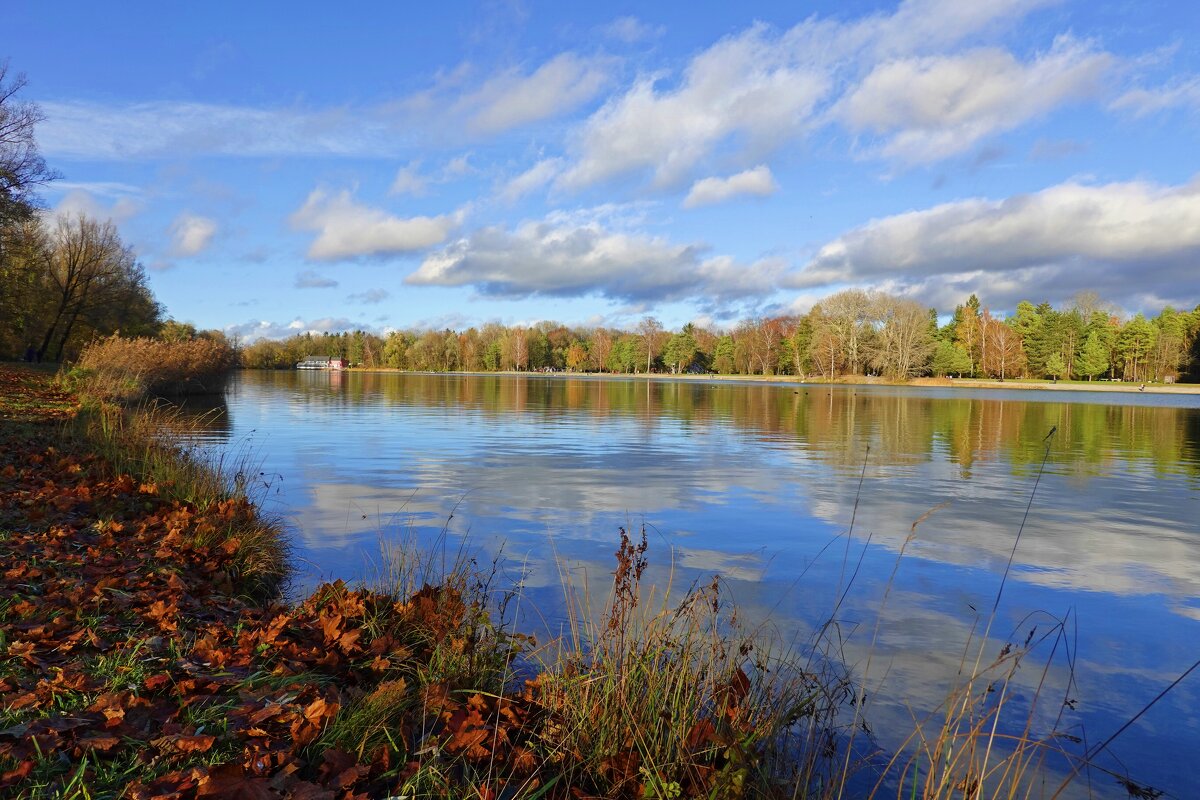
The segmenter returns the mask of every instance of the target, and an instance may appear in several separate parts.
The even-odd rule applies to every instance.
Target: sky
[[[63,176],[42,193],[50,210],[111,218],[148,272],[150,286],[171,317],[252,340],[307,331],[464,327],[488,322],[631,326],[648,314],[674,329],[689,321],[726,328],[745,318],[803,312],[832,292],[859,285],[911,297],[946,314],[973,292],[1000,315],[1024,299],[1064,304],[1079,291],[1094,291],[1129,313],[1200,304],[1200,4],[1189,0],[907,0],[898,2],[476,3],[53,3],[7,0],[0,50],[46,115],[36,132],[44,157]]]

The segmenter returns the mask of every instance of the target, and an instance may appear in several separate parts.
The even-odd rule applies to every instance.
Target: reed
[[[81,393],[111,401],[130,402],[149,396],[179,396],[193,394],[209,394],[223,391],[227,377],[236,364],[236,352],[225,342],[216,338],[198,337],[190,340],[170,341],[143,337],[127,338],[115,335],[94,341],[85,347],[74,367],[67,376]]]

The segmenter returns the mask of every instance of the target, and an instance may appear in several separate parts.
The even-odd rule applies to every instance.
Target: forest
[[[241,365],[246,368],[287,369],[308,355],[343,357],[355,366],[425,371],[551,371],[629,373],[781,375],[827,379],[874,374],[895,381],[924,376],[1146,381],[1151,383],[1200,380],[1200,306],[1186,312],[1167,307],[1154,317],[1127,316],[1092,293],[1081,292],[1064,308],[1022,301],[1005,319],[993,315],[974,294],[940,326],[938,312],[909,299],[863,289],[845,289],[824,299],[807,314],[748,319],[725,331],[690,324],[671,332],[649,316],[633,330],[568,326],[549,321],[526,327],[493,323],[464,330],[396,330],[382,335],[360,330],[343,333],[303,333],[284,340],[260,340],[240,348]]]

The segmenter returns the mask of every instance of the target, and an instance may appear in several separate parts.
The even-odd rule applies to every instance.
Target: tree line
[[[705,373],[792,376],[823,379],[875,375],[898,381],[923,376],[1026,378],[1116,379],[1141,382],[1200,379],[1200,307],[1183,312],[1167,307],[1150,320],[1140,314],[1128,318],[1090,292],[1079,295],[1064,308],[1022,301],[1008,318],[995,317],[974,295],[956,309],[946,324],[939,325],[937,312],[912,300],[876,291],[849,289],[827,296],[808,313],[746,320],[729,330],[714,330],[691,323],[671,332],[650,316],[630,331],[604,327],[572,327],[549,321],[530,326],[506,326],[494,323],[462,330],[397,330],[384,335],[363,331],[298,335],[282,340],[260,340],[241,349],[241,364],[248,368],[291,368],[298,361],[313,354],[340,357],[357,366],[423,371],[552,371],[614,373]]]

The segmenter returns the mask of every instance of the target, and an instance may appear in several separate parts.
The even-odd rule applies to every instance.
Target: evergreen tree
[[[1102,374],[1109,369],[1108,351],[1102,342],[1099,331],[1093,330],[1088,333],[1076,364],[1076,374],[1086,376],[1089,381]]]

